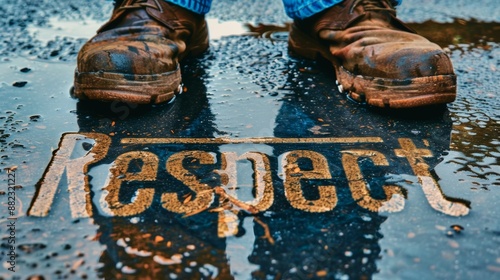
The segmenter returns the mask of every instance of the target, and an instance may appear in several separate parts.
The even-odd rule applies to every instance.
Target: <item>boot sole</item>
[[[316,60],[323,58],[331,62],[335,69],[338,87],[340,92],[346,92],[349,97],[354,100],[361,103],[365,103],[373,106],[387,108],[412,108],[454,102],[456,95],[456,76],[452,74],[448,75],[441,75],[415,78],[411,79],[390,79],[375,77],[371,77],[356,75],[343,68],[337,58],[334,57],[324,45],[318,43],[315,39],[301,31],[293,24],[289,37],[289,50],[294,54],[310,59]]]
[[[125,74],[106,72],[88,72],[82,73],[75,70],[74,89],[73,96],[83,100],[92,100],[108,102],[117,101],[139,104],[156,104],[166,102],[170,100],[177,94],[181,92],[181,75],[180,68],[175,69],[177,70],[160,74],[150,75],[139,75]]]

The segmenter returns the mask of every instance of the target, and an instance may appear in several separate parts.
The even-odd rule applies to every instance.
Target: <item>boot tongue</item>
[[[354,1],[350,9],[350,13],[357,12],[355,13],[362,14],[368,12],[383,12],[391,14],[393,16],[395,16],[395,10],[391,4],[384,0],[357,0],[355,1]]]
[[[350,6],[345,7],[342,21],[338,20],[335,25],[325,26],[319,30],[319,37],[325,40],[331,40],[336,37],[335,34],[352,26],[364,26],[371,27],[375,26],[392,29],[392,22],[396,14],[395,10],[392,5],[383,0],[352,0]]]
[[[98,33],[111,29],[119,27],[123,27],[137,25],[141,25],[141,22],[147,21],[151,21],[151,18],[146,11],[146,8],[152,8],[160,9],[160,8],[148,3],[147,4],[148,0],[124,0],[119,5],[115,6],[115,9],[110,20],[100,28],[97,32]],[[155,5],[157,1],[153,1]]]

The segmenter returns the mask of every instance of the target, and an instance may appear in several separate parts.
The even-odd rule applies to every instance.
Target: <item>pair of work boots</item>
[[[456,79],[450,59],[439,46],[418,35],[397,18],[393,6],[389,0],[347,0],[307,19],[294,21],[289,36],[289,48],[291,52],[312,59],[323,57],[330,61],[334,66],[339,87],[348,93],[354,100],[378,107],[403,108],[417,107],[452,102],[456,94]],[[203,53],[208,47],[208,29],[204,17],[162,0],[126,0],[116,6],[110,20],[98,30],[98,34],[87,42],[79,52],[73,93],[77,98],[105,101],[121,101],[141,104],[168,102],[180,91],[181,76],[179,63],[185,56]]]

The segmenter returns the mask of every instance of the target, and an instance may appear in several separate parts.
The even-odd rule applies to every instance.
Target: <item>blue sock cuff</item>
[[[212,0],[166,0],[166,1],[187,9],[198,14],[203,14],[203,15],[209,12],[211,6]]]
[[[288,16],[293,19],[302,19],[310,17],[322,11],[342,2],[344,0],[283,0],[285,11]],[[397,5],[401,4],[402,0],[390,0],[393,4]]]

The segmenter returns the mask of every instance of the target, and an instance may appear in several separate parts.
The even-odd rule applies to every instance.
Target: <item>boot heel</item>
[[[303,57],[309,59],[316,60],[325,59],[335,64],[337,60],[330,52],[328,46],[320,42],[318,38],[313,37],[309,35],[305,32],[301,30],[294,24],[292,24],[288,42],[290,51],[292,55],[295,54]]]
[[[318,47],[313,43],[313,39],[295,26],[295,24],[292,24],[290,34],[289,32],[288,48],[291,54],[303,57],[309,59],[313,60],[317,60],[320,56],[320,52],[318,51]]]

